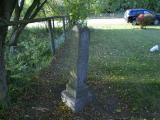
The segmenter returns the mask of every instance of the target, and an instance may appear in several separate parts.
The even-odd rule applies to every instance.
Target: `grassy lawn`
[[[89,83],[95,92],[95,95],[99,104],[103,107],[108,106],[109,111],[116,114],[120,113],[124,116],[129,116],[134,119],[140,119],[149,118],[147,119],[156,118],[156,119],[160,118],[160,104],[159,106],[160,98],[160,61],[159,63],[160,57],[160,52],[150,53],[149,50],[152,46],[159,43],[159,39],[160,27],[149,26],[146,30],[142,30],[137,27],[131,26],[127,24],[125,25],[109,25],[97,27],[91,30],[90,56],[89,82]],[[128,115],[124,114],[128,113]]]

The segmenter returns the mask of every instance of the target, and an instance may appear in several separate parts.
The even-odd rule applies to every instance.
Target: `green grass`
[[[129,116],[137,116],[137,118],[160,118],[160,104],[159,106],[160,98],[160,61],[159,63],[160,57],[160,52],[150,53],[149,50],[152,46],[159,43],[159,39],[160,27],[149,26],[146,30],[142,30],[137,27],[133,27],[129,25],[109,25],[97,29],[95,28],[91,30],[90,54],[89,83],[93,84],[93,86],[91,85],[95,90],[98,98],[102,97],[111,96],[114,94],[121,99],[120,102],[127,105],[127,113],[133,113]],[[115,113],[117,109],[121,111],[125,112],[122,106],[118,107],[113,110]],[[98,86],[103,88],[100,95],[97,90]],[[102,99],[102,103],[106,101],[106,99]],[[96,87],[94,88],[94,84]]]

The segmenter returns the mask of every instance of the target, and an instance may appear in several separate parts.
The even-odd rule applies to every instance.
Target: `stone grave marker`
[[[81,111],[84,107],[86,105],[92,100],[92,96],[90,92],[89,91],[88,86],[86,85],[88,66],[89,50],[89,46],[90,34],[89,30],[87,27],[83,27],[83,28],[78,26],[74,26],[72,30],[70,36],[71,34],[70,40],[68,41],[72,49],[68,48],[68,50],[69,54],[73,57],[68,57],[68,61],[70,64],[69,70],[68,73],[69,73],[68,75],[69,81],[66,86],[66,90],[62,91],[61,95],[63,103],[64,102],[66,102],[64,103],[74,111],[72,112],[77,112]]]

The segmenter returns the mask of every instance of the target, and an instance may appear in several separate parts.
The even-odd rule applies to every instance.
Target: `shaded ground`
[[[68,46],[67,43],[64,48],[60,49],[57,53],[58,53],[51,64],[50,67],[45,70],[41,71],[40,75],[35,78],[35,81],[39,80],[38,81],[38,85],[36,82],[33,90],[34,92],[36,87],[36,92],[33,96],[32,98],[31,94],[33,93],[29,93],[25,96],[28,97],[23,99],[23,103],[24,101],[26,102],[25,106],[20,106],[20,112],[23,108],[23,113],[24,113],[21,117],[16,115],[14,119],[20,118],[18,119],[44,120],[44,119],[49,120],[57,119],[58,120],[69,120],[73,119],[78,120],[87,120],[94,119],[92,120],[115,119],[128,119],[130,118],[129,113],[127,102],[126,103],[121,101],[121,99],[118,94],[117,89],[112,83],[107,83],[106,85],[106,82],[102,83],[102,81],[95,78],[89,77],[88,84],[92,89],[92,91],[94,95],[94,101],[89,105],[81,112],[76,114],[72,113],[71,110],[64,105],[61,100],[61,93],[65,88],[66,83],[69,78],[67,77],[68,71],[67,73],[68,67],[66,61],[67,57],[69,56],[67,51],[69,50],[67,49],[72,49],[69,44]],[[17,110],[17,108],[13,109],[12,109],[14,114]],[[123,108],[123,113],[121,109],[121,108]]]
[[[68,67],[66,63],[66,59],[71,55],[68,55],[68,49],[72,49],[69,44],[71,43],[67,42],[62,48],[57,51],[58,54],[53,59],[53,61],[49,67],[42,71],[39,75],[35,75],[30,82],[30,84],[26,86],[22,93],[17,101],[17,103],[9,108],[6,113],[1,119],[24,120],[51,120],[55,119],[60,120],[69,120],[73,119],[80,120],[87,120],[94,119],[92,120],[107,119],[118,119],[122,118],[124,119],[128,119],[128,105],[121,102],[121,98],[117,95],[116,91],[111,84],[106,84],[105,81],[102,85],[102,82],[95,78],[89,77],[88,83],[94,95],[94,101],[89,105],[81,112],[76,114],[73,114],[71,110],[64,105],[61,100],[61,93],[65,88],[68,79]],[[121,110],[120,111],[118,107],[123,107],[125,112],[121,113]]]

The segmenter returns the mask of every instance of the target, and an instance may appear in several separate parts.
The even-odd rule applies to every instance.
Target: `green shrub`
[[[6,65],[8,73],[9,79],[24,79],[24,76],[29,76],[34,74],[39,70],[47,65],[51,60],[50,46],[50,42],[48,38],[48,34],[46,30],[44,29],[28,29],[24,30],[21,36],[20,35],[18,46],[14,52],[15,53],[10,52],[9,48],[7,48],[6,57],[7,65]]]
[[[88,15],[90,12],[89,3],[92,1],[90,0],[85,1],[87,0],[64,0],[64,6],[66,10],[66,13],[70,15],[71,16],[70,20],[71,18],[72,23],[75,23],[80,21],[86,19]]]

